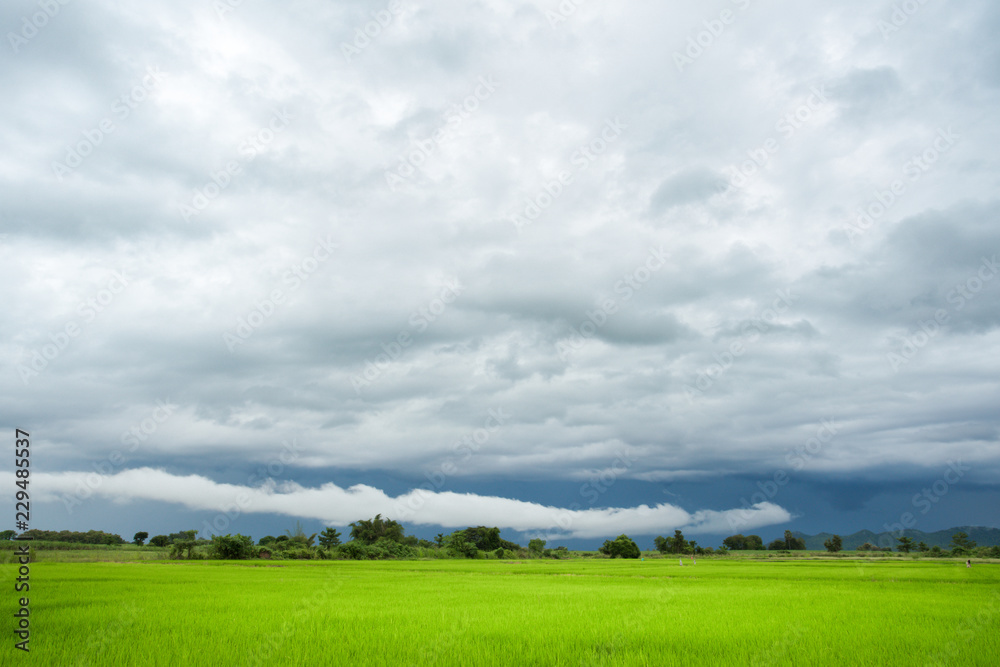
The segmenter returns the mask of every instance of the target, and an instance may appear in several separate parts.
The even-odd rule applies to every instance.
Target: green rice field
[[[980,563],[969,569],[957,561],[781,560],[707,559],[682,567],[673,559],[620,560],[436,561],[185,562],[169,561],[95,562],[37,562],[31,564],[31,653],[16,651],[10,630],[1,653],[6,665],[504,665],[997,665],[1000,658],[1000,564]],[[10,583],[16,565],[4,564],[7,609],[17,602]]]

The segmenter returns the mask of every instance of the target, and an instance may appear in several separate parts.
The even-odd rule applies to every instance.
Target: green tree
[[[673,553],[677,554],[686,553],[691,550],[689,543],[684,537],[681,530],[675,530],[674,536],[666,538],[659,536],[654,539],[655,548],[662,553]]]
[[[16,531],[12,530],[5,530],[0,532],[0,540],[4,541],[8,541],[17,535]]]
[[[169,534],[168,537],[170,542],[185,541],[195,541],[198,531],[196,530],[187,530]]]
[[[767,545],[767,550],[787,550],[787,541],[784,539],[776,539]]]
[[[211,558],[219,559],[232,560],[247,559],[255,557],[257,553],[251,537],[238,534],[234,536],[228,534],[224,536],[218,535],[213,535],[209,553]],[[188,551],[188,559],[192,553]]]
[[[135,534],[133,539],[135,544],[139,546],[143,546],[146,539],[149,537],[148,532],[140,531]]]
[[[397,542],[401,542],[404,536],[403,526],[394,520],[384,519],[378,513],[372,520],[361,520],[351,523],[351,538],[365,544],[372,544],[384,537]]]
[[[286,529],[285,531],[289,541],[297,543],[302,546],[309,548],[313,547],[315,543],[316,532],[309,536],[307,536],[300,521],[296,521],[295,527],[291,530]]]
[[[164,547],[168,546],[170,544],[170,540],[168,536],[164,535],[158,535],[151,538],[149,542],[151,546]]]
[[[613,541],[606,540],[599,551],[614,558],[639,558],[641,553],[637,544],[626,535],[622,534]]]
[[[688,549],[688,541],[685,539],[681,530],[677,529],[673,537],[667,538],[668,549],[672,552],[678,554],[685,553]]]
[[[764,550],[764,545],[761,537],[757,535],[751,535],[745,536],[741,534],[737,534],[728,537],[723,540],[723,546],[730,550]]]
[[[929,546],[924,542],[922,541],[918,543],[917,547],[920,552],[926,552],[930,550]]]
[[[319,536],[319,543],[324,549],[328,550],[340,544],[340,532],[328,526]]]
[[[546,545],[546,541],[541,539],[536,538],[529,541],[528,548],[529,552],[532,556],[539,557],[543,554]]]
[[[805,550],[805,543],[803,539],[794,537],[790,530],[786,530],[784,533],[784,539],[786,546],[785,548],[789,550]]]
[[[197,545],[196,540],[179,540],[173,542],[170,556],[173,558],[183,558],[186,552],[186,558],[190,560],[194,555],[194,550]]]
[[[723,546],[731,550],[747,550],[747,538],[742,534],[736,534],[728,537],[723,540]]]
[[[914,547],[914,545],[911,538],[905,536],[899,537],[901,538],[896,538],[898,543],[897,548],[899,552],[909,553]]]
[[[443,547],[452,555],[458,557],[475,558],[479,555],[479,551],[474,543],[467,541],[464,530],[458,530],[443,538]]]
[[[476,545],[478,550],[494,552],[497,548],[514,551],[520,548],[518,544],[505,540],[500,537],[500,529],[497,527],[492,527],[478,526],[464,529],[464,539]]]
[[[964,555],[976,547],[976,542],[969,539],[968,534],[962,531],[959,531],[952,536],[951,545],[951,550],[954,555]]]
[[[825,540],[823,544],[827,551],[831,553],[835,553],[842,550],[842,538],[838,535],[834,535],[826,541]]]

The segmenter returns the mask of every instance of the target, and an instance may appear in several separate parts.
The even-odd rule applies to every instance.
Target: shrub
[[[598,551],[613,558],[640,558],[640,551],[636,543],[623,533],[613,541],[607,540]]]
[[[234,536],[228,534],[224,536],[218,535],[213,536],[209,552],[211,558],[230,560],[247,559],[256,557],[257,553],[251,537],[238,534]],[[176,544],[183,544],[181,541]],[[188,556],[190,559],[190,551]]]

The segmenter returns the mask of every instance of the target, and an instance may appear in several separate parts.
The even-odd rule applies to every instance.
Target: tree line
[[[252,537],[239,534],[216,535],[209,539],[198,539],[196,529],[150,537],[144,530],[134,534],[132,544],[143,546],[171,547],[170,557],[180,559],[241,559],[258,558],[281,559],[339,559],[362,560],[433,558],[566,558],[570,553],[567,547],[546,548],[547,541],[538,538],[530,540],[527,547],[501,538],[499,527],[476,526],[437,535],[433,541],[406,534],[402,524],[377,514],[374,518],[359,520],[350,524],[349,540],[342,541],[340,531],[329,527],[320,533],[306,534],[300,522],[283,535],[262,537],[255,543]],[[687,540],[681,530],[675,530],[673,536],[657,536],[652,545],[660,554],[693,555],[725,554],[731,551],[765,551],[761,536],[737,534],[726,537],[718,549],[700,546],[695,540]],[[970,556],[1000,558],[1000,546],[980,547],[964,532],[955,532],[949,550],[919,542],[915,545],[910,537],[895,538],[897,552],[919,552],[934,556]],[[120,535],[96,531],[49,531],[33,529],[20,534],[33,539],[56,542],[114,546],[127,544]],[[598,550],[600,554],[612,558],[640,558],[639,545],[624,533],[613,540],[606,540]],[[786,530],[783,537],[768,543],[766,550],[775,551],[806,550],[805,541]],[[842,551],[842,537],[834,535],[823,543],[829,553]],[[889,552],[893,549],[865,543],[856,549],[862,552]],[[8,540],[17,535],[13,530],[0,531],[0,540]]]

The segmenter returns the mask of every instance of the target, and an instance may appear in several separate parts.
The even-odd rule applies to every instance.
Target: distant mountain
[[[880,533],[864,530],[848,535],[841,535],[843,550],[854,550],[859,546],[867,542],[879,547],[892,546],[894,551],[897,544],[896,538],[904,536],[910,537],[914,544],[924,542],[929,547],[938,546],[945,550],[950,547],[952,535],[960,531],[968,534],[970,539],[976,542],[977,546],[989,546],[1000,545],[1000,529],[996,528],[973,526],[963,526],[929,533],[913,529],[906,529],[899,533],[884,532]],[[832,537],[832,533],[822,533],[812,536],[799,532],[793,532],[794,536],[805,540],[806,548],[810,550],[825,550],[823,542]]]

